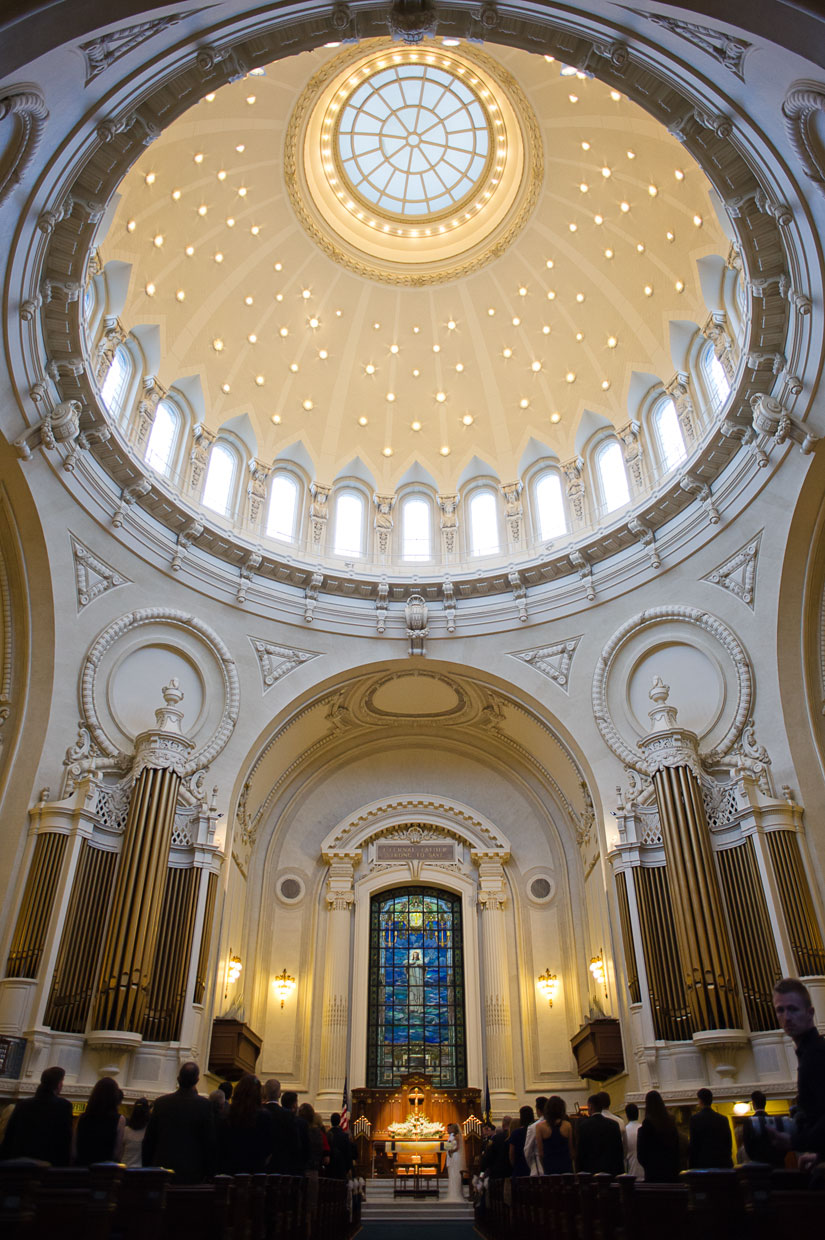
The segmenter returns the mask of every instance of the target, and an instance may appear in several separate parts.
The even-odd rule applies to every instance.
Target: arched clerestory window
[[[553,469],[541,474],[535,485],[535,501],[539,540],[545,541],[558,537],[566,533],[568,529],[567,518],[559,474]]]
[[[278,472],[272,476],[266,528],[266,533],[270,537],[285,541],[294,541],[296,534],[296,527],[298,512],[299,488],[296,479],[288,472]]]
[[[700,355],[700,363],[706,387],[710,393],[714,406],[718,408],[724,404],[730,392],[730,384],[722,364],[716,355],[712,342],[708,342],[704,347]]]
[[[605,512],[611,512],[629,503],[630,495],[622,451],[617,440],[608,440],[597,450],[595,461],[597,475]]]
[[[401,536],[402,558],[406,560],[429,560],[432,554],[432,533],[431,504],[421,495],[410,495],[402,501],[401,512]]]
[[[132,376],[134,363],[126,347],[121,344],[116,350],[104,380],[101,390],[101,398],[108,412],[114,420],[119,420],[123,413],[130,380]]]
[[[361,557],[364,553],[364,525],[365,503],[364,497],[357,491],[347,488],[337,496],[335,507],[335,517],[333,541],[333,550],[336,555],[350,557]]]
[[[500,546],[497,497],[492,489],[484,488],[475,492],[469,502],[469,530],[470,554],[474,556],[483,556],[496,553]]]
[[[230,513],[238,464],[237,454],[227,445],[218,440],[212,445],[202,496],[202,502],[205,506],[226,517]]]
[[[158,404],[148,441],[145,456],[146,463],[158,472],[168,476],[171,472],[174,453],[181,422],[180,414],[169,401],[163,400]]]
[[[659,401],[653,411],[652,422],[659,455],[663,469],[668,472],[684,461],[687,455],[685,443],[681,427],[673,400],[668,397]]]

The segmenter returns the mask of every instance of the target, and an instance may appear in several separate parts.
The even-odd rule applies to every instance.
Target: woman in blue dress
[[[536,1131],[536,1142],[538,1154],[546,1175],[573,1172],[572,1149],[573,1129],[566,1115],[566,1107],[564,1101],[558,1096],[551,1096],[545,1106],[543,1119],[538,1125]]]

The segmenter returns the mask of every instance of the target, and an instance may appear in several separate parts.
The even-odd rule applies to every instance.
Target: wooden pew
[[[173,1172],[163,1168],[126,1168],[119,1190],[115,1215],[111,1236],[113,1240],[157,1240],[163,1233],[166,1190],[173,1178]]]
[[[30,1229],[35,1216],[37,1191],[47,1164],[21,1158],[0,1164],[0,1235],[6,1240],[18,1240],[31,1234]]]
[[[195,1237],[199,1240],[233,1240],[234,1221],[232,1211],[233,1177],[218,1175],[213,1183],[200,1185],[170,1185],[166,1191],[161,1234],[164,1240],[180,1240],[184,1237]]]
[[[37,1189],[35,1216],[28,1233],[31,1240],[109,1240],[116,1209],[118,1193],[125,1169],[122,1165],[113,1163],[100,1163],[87,1168],[46,1168]]]
[[[636,1181],[633,1175],[624,1175],[617,1178],[625,1233],[629,1237],[665,1237],[669,1240],[697,1240],[696,1232],[688,1234],[687,1217],[688,1188],[684,1183],[672,1184],[650,1184]]]

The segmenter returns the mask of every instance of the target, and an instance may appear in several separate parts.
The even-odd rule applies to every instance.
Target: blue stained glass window
[[[372,898],[371,909],[367,1084],[371,1087],[391,1087],[399,1085],[403,1076],[418,1071],[428,1074],[436,1087],[466,1087],[466,1052],[464,1002],[463,947],[460,897],[441,890],[417,887],[386,891]]]

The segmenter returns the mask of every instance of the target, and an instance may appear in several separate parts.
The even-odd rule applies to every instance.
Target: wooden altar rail
[[[217,1176],[210,1184],[176,1187],[173,1173],[161,1168],[128,1169],[115,1163],[96,1164],[90,1168],[52,1168],[22,1159],[0,1164],[0,1234],[4,1240],[141,1240],[280,1240],[334,1240],[345,1240],[357,1230],[361,1220],[349,1217],[346,1181],[319,1179],[317,1206],[309,1209],[307,1179],[274,1175]]]
[[[477,1204],[477,1227],[486,1240],[510,1240],[514,1234],[546,1234],[557,1240],[660,1240],[664,1235],[670,1240],[727,1240],[746,1235],[749,1240],[774,1240],[791,1226],[803,1236],[820,1236],[825,1212],[825,1191],[808,1188],[810,1177],[802,1172],[776,1171],[764,1164],[747,1164],[734,1170],[683,1171],[677,1184],[645,1184],[626,1174],[614,1180],[608,1175],[584,1173],[489,1181],[484,1200]]]

